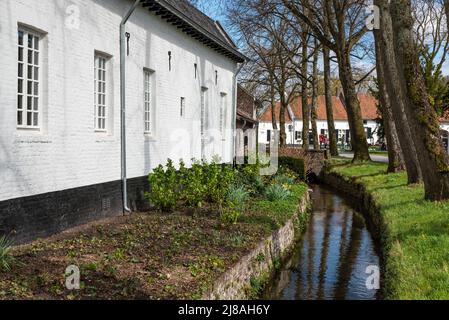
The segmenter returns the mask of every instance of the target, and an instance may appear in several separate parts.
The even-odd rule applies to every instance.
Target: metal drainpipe
[[[120,24],[120,84],[121,106],[121,164],[123,207],[124,214],[131,211],[128,205],[127,179],[126,138],[126,43],[125,26],[127,22],[135,10],[138,6],[142,0],[136,0],[133,6],[131,7],[123,18]]]
[[[236,73],[235,76],[234,84],[235,88],[234,97],[234,102],[233,119],[232,123],[233,129],[232,149],[233,155],[233,163],[235,166],[236,162],[236,141],[237,136],[236,132],[237,128],[236,120],[237,122],[236,116],[237,118],[237,108],[238,86],[238,82],[237,77],[238,75],[241,71],[245,64],[246,63],[242,63],[238,68]]]

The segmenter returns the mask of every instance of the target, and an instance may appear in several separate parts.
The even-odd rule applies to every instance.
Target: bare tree
[[[431,96],[431,104],[441,116],[449,109],[449,89],[448,82],[445,78],[442,72],[443,65],[447,58],[449,51],[448,31],[446,21],[445,7],[442,0],[414,0],[412,4],[414,24],[414,30],[416,34],[417,45],[420,50],[420,58],[429,95]]]
[[[318,65],[320,44],[315,37],[314,42],[313,64],[312,69],[312,88],[311,111],[311,120],[313,135],[314,149],[319,150],[320,148],[317,123],[318,114],[317,116],[318,102]]]
[[[361,162],[370,160],[369,152],[363,122],[360,104],[357,96],[354,77],[352,72],[351,57],[351,53],[354,48],[361,40],[367,32],[364,15],[366,6],[366,1],[359,0],[337,1],[332,1],[318,0],[314,1],[304,0],[297,1],[287,0],[282,0],[282,2],[298,20],[306,23],[315,37],[323,44],[336,53],[339,67],[340,79],[342,84],[345,97],[345,105],[347,110],[352,140],[351,141],[354,152],[354,162]],[[325,33],[324,26],[328,28],[330,37]]]
[[[444,4],[446,16],[447,27],[448,33],[449,31],[449,0],[444,0]]]
[[[294,34],[289,23],[267,11],[263,0],[236,0],[229,3],[227,8],[229,21],[241,36],[240,42],[250,56],[256,58],[251,63],[252,67],[258,70],[259,79],[251,75],[251,81],[258,81],[269,88],[271,100],[273,128],[277,128],[276,109],[275,99],[279,99],[279,111],[280,141],[281,145],[285,145],[287,141],[286,137],[285,118],[288,106],[296,93],[299,82],[296,77],[296,72],[291,62],[291,57],[297,55],[301,44],[299,40]]]
[[[335,128],[333,109],[334,108],[332,94],[331,64],[330,55],[330,51],[327,46],[323,46],[324,73],[324,86],[326,105],[326,109],[328,128],[329,134],[330,152],[332,156],[338,156],[337,134]]]

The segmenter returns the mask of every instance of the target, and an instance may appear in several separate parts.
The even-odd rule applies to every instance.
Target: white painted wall
[[[120,180],[120,141],[119,26],[122,16],[133,2],[122,0],[0,0],[0,182],[0,201],[61,190]],[[202,86],[208,87],[209,127],[219,128],[219,105],[220,93],[227,93],[226,125],[228,129],[224,138],[217,138],[208,152],[221,155],[225,161],[232,161],[232,134],[231,125],[234,88],[233,78],[237,64],[207,47],[140,7],[128,24],[128,30],[131,34],[130,55],[127,59],[127,87],[128,173],[130,178],[145,176],[158,164],[164,164],[167,158],[188,160],[201,157],[200,128],[200,94]],[[44,47],[41,62],[44,82],[41,86],[42,128],[37,132],[18,130],[16,126],[17,86],[17,36],[18,22],[46,33],[42,43]],[[95,50],[110,54],[110,95],[109,106],[111,113],[109,133],[97,133],[94,129],[94,54]],[[144,136],[143,68],[154,69],[155,108],[153,116],[155,120],[154,136]],[[79,10],[79,28],[71,28],[69,13],[72,8]],[[186,118],[180,118],[180,97],[186,97]],[[172,72],[168,71],[168,51],[172,51]],[[198,78],[194,78],[194,63],[198,63]],[[219,75],[219,83],[215,86],[215,69]]]
[[[287,139],[287,143],[292,144],[301,144],[303,140],[295,140],[295,136],[294,132],[297,131],[302,132],[303,128],[303,120],[295,120],[294,123],[286,123]],[[267,143],[267,130],[273,130],[272,122],[261,122],[259,125],[259,141],[262,143]],[[377,142],[379,138],[377,134],[378,126],[376,122],[369,120],[364,125],[365,128],[371,128],[373,135],[373,139],[368,140],[368,143],[373,144]],[[349,123],[346,121],[340,121],[336,120],[335,123],[335,129],[344,131],[349,130]],[[321,130],[328,130],[328,126],[327,121],[323,120],[317,120],[318,135],[321,135]],[[289,126],[293,124],[293,132],[289,132]],[[279,129],[279,123],[278,126]],[[311,124],[310,127],[311,130]]]

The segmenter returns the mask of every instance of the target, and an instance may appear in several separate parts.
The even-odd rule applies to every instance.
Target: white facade
[[[1,0],[0,5],[0,182],[0,201],[120,180],[121,176],[120,137],[120,85],[119,25],[123,15],[134,2],[123,0]],[[207,47],[140,6],[127,24],[127,30],[131,35],[127,60],[127,114],[128,178],[145,176],[157,165],[166,163],[167,158],[175,160],[182,158],[188,163],[191,158],[201,159],[202,155],[201,141],[202,99],[206,110],[203,120],[204,129],[214,129],[215,140],[204,148],[208,159],[217,154],[227,163],[233,158],[232,141],[232,114],[234,107],[236,62]],[[18,126],[18,57],[19,53],[18,30],[35,35],[39,38],[37,72],[29,78],[36,78],[38,91],[29,95],[24,88],[24,99],[37,97],[38,122],[36,126],[26,128]],[[28,82],[27,63],[25,59],[22,80]],[[22,124],[27,121],[26,110],[22,109]],[[104,69],[99,61],[94,69],[95,58],[105,61]],[[28,50],[25,38],[24,51]],[[105,102],[98,94],[104,94]]]
[[[297,145],[302,144],[303,120],[294,120],[296,121],[286,123],[287,144],[293,144]],[[348,121],[336,120],[335,122],[335,129],[338,130],[338,144],[342,147],[349,147],[347,138],[350,130]],[[373,145],[377,143],[379,139],[377,132],[378,132],[379,127],[376,121],[372,120],[366,120],[364,123],[365,130],[367,133],[367,140],[369,144]],[[268,143],[269,131],[273,132],[273,127],[271,122],[260,122],[259,127],[259,141],[262,143]],[[323,134],[328,135],[328,125],[327,120],[317,120],[318,135]],[[280,128],[280,124],[278,122],[278,128]],[[310,130],[312,130],[311,123],[310,125]]]

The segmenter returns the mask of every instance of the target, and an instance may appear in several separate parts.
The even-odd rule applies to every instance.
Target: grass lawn
[[[367,191],[374,195],[375,200],[379,205],[386,227],[385,249],[387,253],[386,265],[387,269],[386,278],[387,278],[389,299],[449,299],[449,201],[443,202],[433,202],[425,201],[423,185],[408,187],[406,173],[392,174],[386,174],[387,164],[372,163],[363,165],[347,165],[340,163],[331,169],[349,179],[354,179],[364,185]]]
[[[222,225],[216,213],[205,210],[194,215],[184,212],[171,214],[151,213],[136,214],[129,217],[122,217],[89,225],[40,241],[22,247],[14,248],[13,253],[16,261],[9,272],[0,272],[0,299],[198,299],[210,288],[214,280],[230,268],[275,229],[282,225],[297,212],[299,198],[303,197],[309,188],[304,184],[293,185],[291,195],[285,200],[270,202],[261,199],[252,201],[247,212],[236,225]],[[64,273],[69,264],[81,267],[81,291],[66,291]]]

